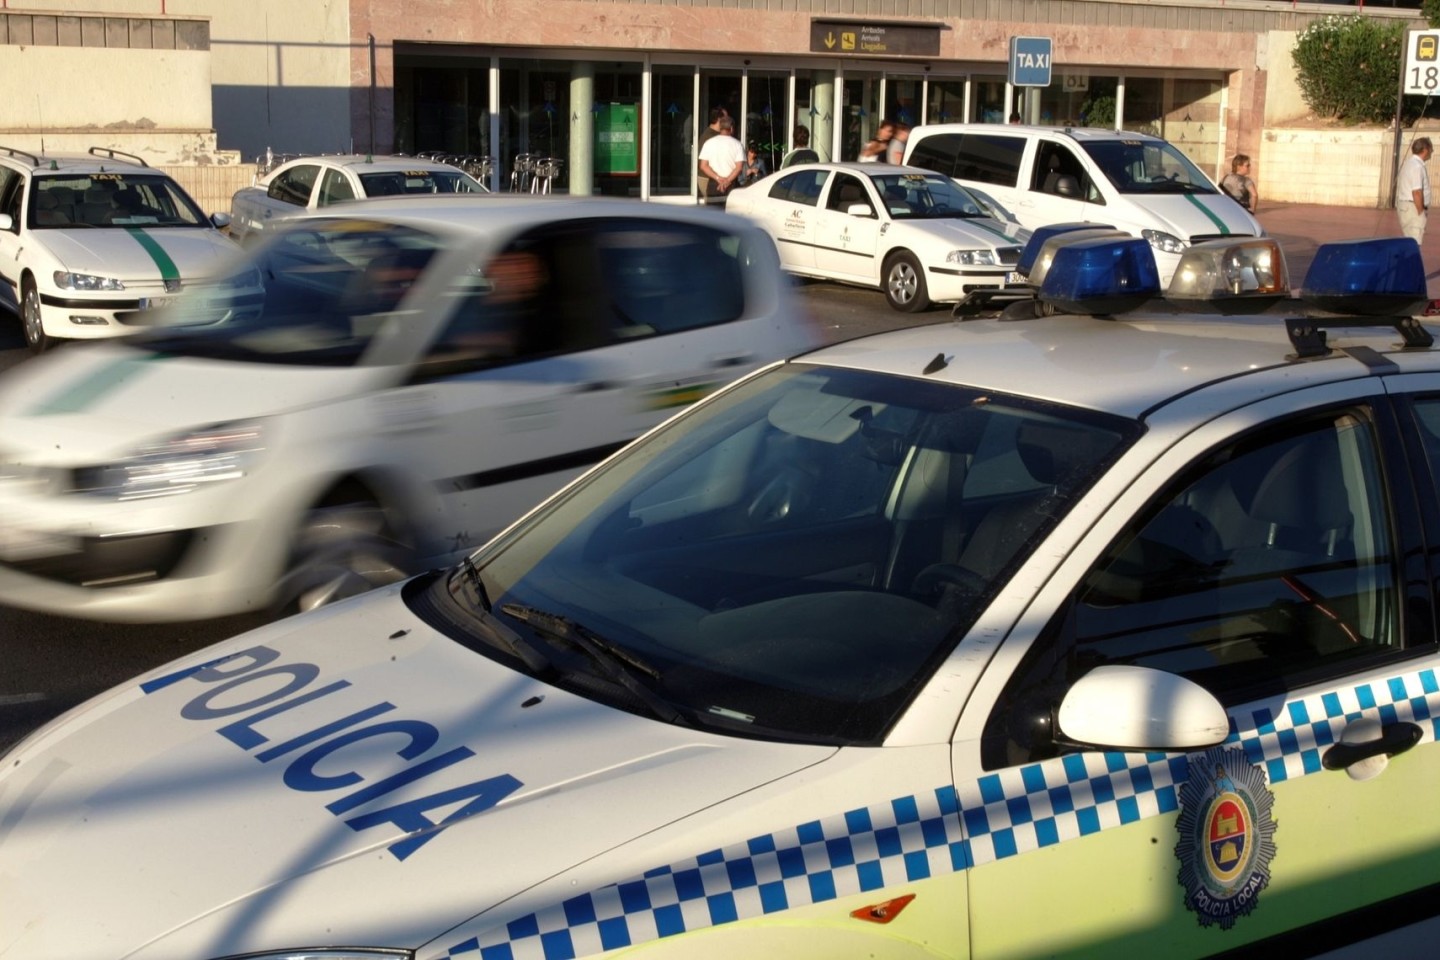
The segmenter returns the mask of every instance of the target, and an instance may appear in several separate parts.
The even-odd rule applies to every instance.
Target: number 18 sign
[[[1406,56],[1403,79],[1404,83],[1404,93],[1426,95],[1440,93],[1440,31],[1410,31],[1408,34]]]

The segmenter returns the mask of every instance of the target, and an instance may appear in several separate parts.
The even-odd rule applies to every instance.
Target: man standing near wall
[[[1411,154],[1402,165],[1397,177],[1396,206],[1402,234],[1413,239],[1419,244],[1423,244],[1427,223],[1427,212],[1431,196],[1431,189],[1426,164],[1431,157],[1433,150],[1431,140],[1426,137],[1419,137],[1412,142]]]

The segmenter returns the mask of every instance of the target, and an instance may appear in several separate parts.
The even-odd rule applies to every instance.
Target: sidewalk
[[[1390,209],[1279,203],[1266,203],[1262,195],[1258,219],[1269,235],[1278,240],[1285,255],[1292,288],[1300,288],[1318,245],[1333,241],[1361,239],[1385,236],[1401,237],[1397,215]],[[1431,299],[1440,299],[1440,224],[1428,230],[1421,250]]]

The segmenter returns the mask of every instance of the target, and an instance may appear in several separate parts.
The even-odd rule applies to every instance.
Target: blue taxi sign
[[[1012,85],[1027,87],[1047,87],[1051,84],[1052,39],[1048,37],[1011,37],[1009,47],[1008,80]]]

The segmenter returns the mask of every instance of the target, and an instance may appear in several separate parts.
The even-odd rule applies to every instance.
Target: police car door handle
[[[1360,742],[1346,742],[1343,738],[1322,755],[1322,764],[1325,769],[1332,770],[1346,769],[1362,761],[1381,756],[1391,757],[1404,752],[1418,744],[1423,736],[1423,728],[1413,723],[1401,721],[1382,727],[1378,737]]]

